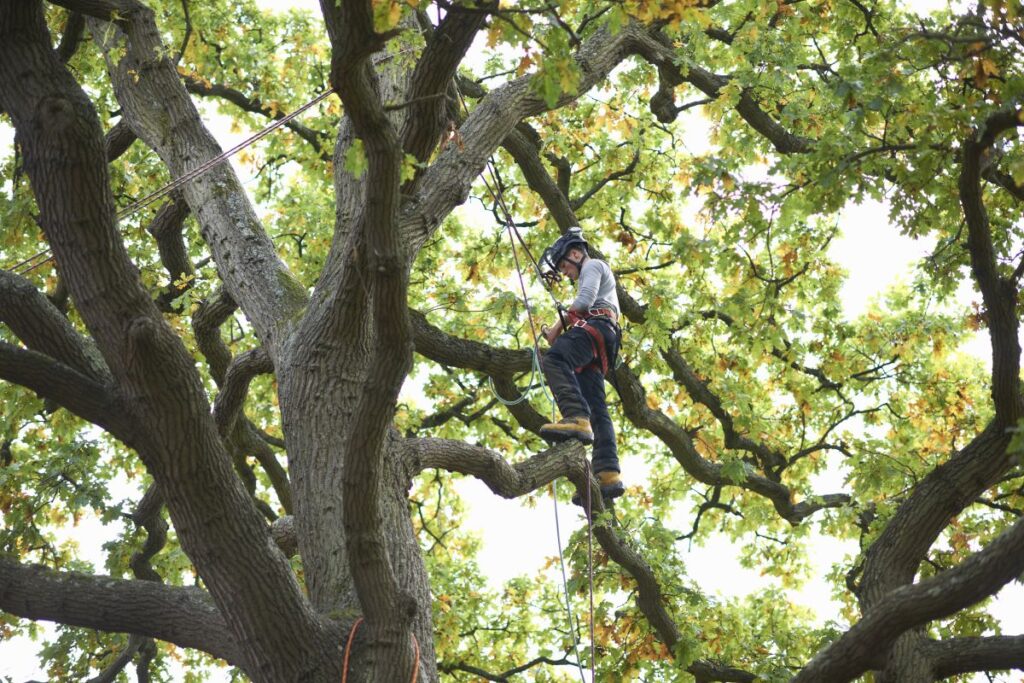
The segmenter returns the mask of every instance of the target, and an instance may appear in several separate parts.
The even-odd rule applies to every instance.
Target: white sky
[[[553,509],[549,498],[533,508],[494,496],[480,481],[466,477],[455,485],[469,506],[466,527],[484,540],[477,560],[492,587],[498,587],[511,577],[535,574],[548,558],[557,555]],[[846,315],[853,318],[864,312],[872,299],[881,295],[894,281],[910,282],[913,264],[928,252],[931,244],[901,236],[888,224],[886,206],[872,202],[846,208],[840,216],[841,236],[834,241],[829,254],[845,266],[850,274],[841,291]],[[708,595],[733,596],[758,591],[774,582],[755,571],[740,568],[734,544],[724,539],[714,539],[704,547],[680,548],[689,574]],[[791,601],[814,611],[822,623],[838,614],[824,576],[846,553],[855,553],[857,547],[819,536],[811,556],[813,577],[802,590],[789,592]],[[45,677],[35,664],[35,645],[23,637],[0,644],[0,677],[10,676],[13,682]],[[1006,634],[1024,633],[1024,588],[1016,581],[999,594],[994,611],[1002,621]],[[104,559],[100,546],[110,531],[88,517],[72,531],[82,547],[84,558],[102,568]],[[563,541],[584,522],[576,507],[561,504],[559,514]],[[292,7],[305,7],[318,14],[317,0],[256,0],[263,8],[280,11]],[[641,473],[629,453],[622,453],[625,480],[633,484]],[[247,133],[228,134],[226,123],[213,131],[225,148]],[[988,358],[987,339],[980,337],[971,342],[971,351],[983,358]],[[10,127],[0,126],[0,151],[11,147],[13,135]],[[836,475],[833,482],[824,482],[822,492],[839,491],[841,476]],[[699,148],[704,140],[693,138],[688,143]],[[248,171],[236,167],[244,181]],[[1001,680],[1024,681],[1020,676]]]

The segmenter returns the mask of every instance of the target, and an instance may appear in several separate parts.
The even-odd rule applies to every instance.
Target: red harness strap
[[[568,317],[572,327],[578,327],[587,332],[590,337],[596,358],[593,362],[575,369],[576,374],[592,366],[601,370],[603,376],[607,376],[609,364],[606,346],[603,334],[594,326],[588,323],[586,318],[575,311],[570,309],[568,312]]]

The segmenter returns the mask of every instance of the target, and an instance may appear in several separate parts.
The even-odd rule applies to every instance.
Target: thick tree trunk
[[[267,528],[233,471],[216,429],[192,358],[155,308],[117,234],[101,129],[89,99],[52,53],[40,3],[8,0],[0,3],[0,104],[12,117],[41,212],[40,220],[83,320],[91,332],[134,421],[139,425],[138,453],[162,489],[183,549],[195,564],[234,638],[245,669],[257,681],[303,680],[310,661],[323,662],[316,652],[333,646],[332,637],[306,603],[285,559],[273,545]]]
[[[362,612],[353,582],[344,529],[343,500],[343,462],[354,414],[361,397],[370,357],[370,330],[360,329],[357,343],[333,344],[297,334],[278,371],[280,405],[286,438],[300,553],[302,557],[310,600],[319,613],[348,620]],[[420,669],[422,681],[437,681],[429,580],[409,515],[407,493],[410,483],[397,443],[391,439],[386,445],[378,508],[388,547],[389,558],[397,580],[415,604],[410,625],[420,647]],[[365,650],[353,648],[351,681],[368,665]],[[349,343],[355,330],[348,329]]]

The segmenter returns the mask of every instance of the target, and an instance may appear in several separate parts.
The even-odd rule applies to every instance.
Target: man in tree
[[[613,273],[606,262],[589,257],[587,244],[579,227],[572,227],[544,252],[540,261],[553,278],[562,273],[577,285],[577,294],[567,312],[561,314],[553,327],[542,327],[542,333],[551,346],[543,361],[544,374],[563,418],[559,421],[542,425],[540,435],[554,442],[575,438],[585,443],[593,443],[592,469],[600,482],[602,497],[612,499],[624,494],[613,428],[605,400],[604,378],[613,366],[621,341],[621,332],[617,322],[620,310]]]
[[[212,661],[255,683],[337,683],[344,675],[358,683],[447,683],[468,678],[569,681],[569,667],[595,666],[590,679],[918,683],[1024,667],[1024,635],[996,635],[998,591],[1024,573],[1024,480],[1013,432],[1024,416],[1020,339],[1020,217],[1024,199],[1024,15],[1017,0],[917,15],[900,2],[517,3],[321,0],[316,14],[266,12],[270,0],[0,0],[0,267],[0,307],[0,660],[8,673],[10,638],[47,619],[62,625],[40,652],[46,680],[122,680],[133,662],[140,680],[202,675]],[[580,492],[591,480],[578,438],[515,462],[523,433],[548,421],[528,404],[495,411],[484,382],[510,397],[533,359],[508,328],[495,347],[473,340],[512,312],[491,307],[499,281],[460,277],[458,264],[492,262],[488,276],[501,279],[514,254],[493,254],[493,230],[468,230],[456,207],[480,192],[491,159],[529,221],[548,215],[563,228],[589,220],[624,247],[616,253],[619,310],[642,335],[643,354],[615,371],[624,449],[643,443],[655,489],[618,511],[621,524],[593,526],[607,562],[596,575],[592,659],[556,621],[561,594],[542,570],[491,591],[451,478],[473,475],[504,499],[523,498],[566,476]],[[930,253],[910,284],[884,293],[863,314],[846,309],[844,272],[877,274],[877,248],[895,234],[915,237]],[[773,584],[723,601],[712,597],[724,577],[697,573],[692,548],[719,538]],[[249,192],[207,127],[197,97],[246,128],[278,121],[291,132],[265,136],[242,161],[259,189]],[[788,597],[823,562],[839,605],[818,605],[852,627],[841,635]],[[836,255],[842,216],[862,201],[890,216],[889,232],[853,229]],[[586,281],[586,245],[577,233],[554,264]],[[188,177],[164,206],[122,205],[168,180]],[[109,520],[106,558],[91,559],[82,523]],[[968,359],[959,346],[973,329],[988,332],[990,364]],[[814,533],[860,547],[851,559],[822,557]],[[399,394],[411,373],[427,378],[422,405]],[[301,122],[287,115],[330,84]],[[571,590],[565,612],[585,612],[584,595]],[[974,307],[956,297],[970,272]],[[590,536],[581,528],[571,542],[577,558]]]

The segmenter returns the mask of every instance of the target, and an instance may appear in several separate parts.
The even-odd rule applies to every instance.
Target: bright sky
[[[481,482],[465,477],[455,487],[468,503],[467,527],[484,539],[478,561],[491,586],[496,588],[509,578],[537,573],[549,557],[557,556],[554,514],[550,498],[544,498],[536,508],[496,497]],[[872,202],[846,208],[840,219],[842,234],[833,244],[829,254],[844,265],[851,274],[842,291],[846,314],[852,318],[864,312],[869,304],[895,281],[910,282],[912,265],[928,252],[930,244],[898,235],[888,224],[886,205]],[[681,548],[689,575],[710,595],[744,595],[774,583],[754,571],[741,568],[732,542],[715,539],[702,548]],[[812,578],[802,590],[789,592],[791,601],[814,611],[822,622],[838,613],[823,577],[846,554],[856,552],[856,547],[820,537],[814,544]],[[0,676],[8,676],[15,681],[44,677],[44,673],[35,667],[35,645],[22,638],[0,644]],[[1024,589],[1015,582],[1000,594],[996,609],[1007,634],[1024,633]],[[110,532],[88,516],[74,531],[86,559],[101,568],[105,559],[99,547]],[[576,508],[565,504],[558,508],[563,541],[584,522]],[[298,6],[319,14],[317,0],[256,0],[265,9],[279,11]],[[628,486],[642,479],[642,468],[625,452],[622,459]],[[245,134],[230,135],[225,125],[211,124],[224,148]],[[0,125],[0,150],[10,148],[13,136],[11,128]],[[971,351],[986,359],[988,352],[987,339],[980,338],[972,342]],[[842,474],[836,473],[831,482],[822,482],[822,493],[840,490]],[[701,141],[694,138],[690,143],[700,147]],[[244,181],[246,170],[238,169]]]

